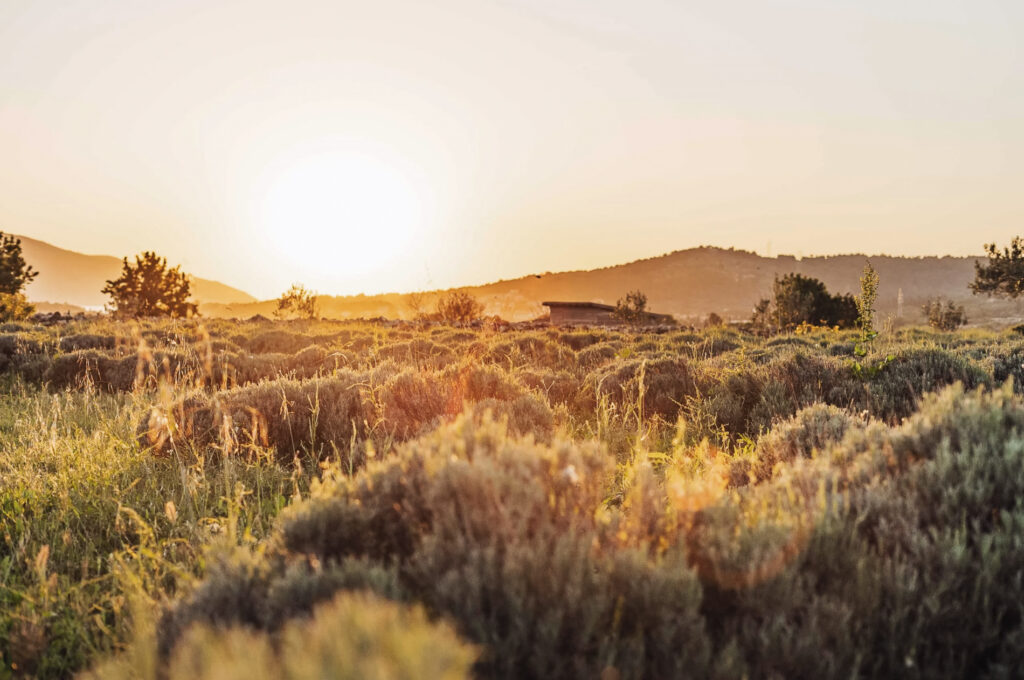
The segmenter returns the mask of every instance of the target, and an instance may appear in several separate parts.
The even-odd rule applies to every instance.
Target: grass
[[[8,326],[0,337],[0,677],[68,677],[92,668],[95,677],[566,677],[1009,677],[1024,659],[1020,582],[1024,517],[1024,409],[1019,394],[1024,342],[1007,333],[910,329],[882,334],[864,363],[894,357],[872,376],[852,369],[854,334],[820,329],[765,340],[726,329],[648,333],[617,330],[504,332],[349,322],[210,322],[80,322],[64,327]]]

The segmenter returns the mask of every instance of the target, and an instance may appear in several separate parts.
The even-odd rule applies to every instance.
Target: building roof
[[[541,303],[543,306],[554,307],[560,307],[583,308],[610,311],[615,311],[615,306],[592,302],[553,301],[545,301]]]

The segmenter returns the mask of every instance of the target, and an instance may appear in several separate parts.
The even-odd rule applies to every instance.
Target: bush
[[[923,306],[921,311],[931,327],[943,331],[952,331],[961,326],[966,325],[968,321],[964,307],[960,305],[956,305],[953,301],[940,298],[929,299]]]
[[[799,458],[809,458],[816,452],[821,452],[828,446],[840,442],[850,428],[863,428],[863,421],[834,406],[819,403],[802,409],[790,419],[776,425],[766,434],[758,439],[753,452],[753,461],[741,460],[734,464],[731,477],[736,485],[746,484],[747,480],[758,483],[771,479],[776,465],[793,461]]]
[[[745,491],[738,505],[726,503],[700,511],[687,541],[704,581],[709,630],[716,631],[715,647],[741,649],[748,668],[757,669],[756,677],[819,676],[836,677],[1001,677],[1024,656],[1020,584],[1013,576],[1024,563],[1018,537],[1024,519],[1018,498],[1024,489],[1024,409],[1007,388],[993,394],[967,394],[958,386],[924,399],[920,412],[893,430],[877,424],[850,430],[828,455],[803,466],[793,466],[767,484]]]
[[[223,678],[276,678],[302,680],[318,678],[398,680],[467,678],[477,652],[459,639],[449,625],[430,621],[422,607],[402,607],[366,594],[344,593],[312,608],[311,617],[288,621],[273,639],[265,633],[241,626],[216,627],[197,626],[187,631],[166,662],[161,664],[145,663],[146,649],[135,649],[135,654],[107,662],[85,677],[94,680],[189,678],[201,680],[219,680]],[[135,647],[143,648],[147,641],[139,639]]]
[[[700,588],[678,553],[659,557],[618,542],[621,532],[600,520],[605,481],[610,471],[608,458],[595,448],[561,444],[545,447],[512,440],[495,424],[464,421],[405,447],[394,459],[372,464],[353,480],[338,479],[284,514],[274,546],[283,563],[301,556],[328,566],[352,558],[368,558],[396,569],[405,594],[452,618],[461,634],[484,647],[475,672],[481,677],[596,677],[611,667],[624,677],[653,678],[706,675],[711,653],[699,614]],[[189,621],[238,617],[237,597],[229,597],[222,608],[197,608],[194,599],[179,606]],[[235,589],[238,579],[228,579],[221,588]],[[206,601],[220,601],[207,591]]]
[[[444,295],[438,300],[435,315],[441,321],[452,323],[468,323],[482,319],[484,307],[474,296],[462,291],[453,291]]]
[[[288,464],[299,454],[319,460],[328,457],[343,459],[346,466],[355,467],[363,462],[364,451],[358,445],[365,441],[370,416],[363,392],[367,375],[343,370],[330,377],[301,381],[281,379],[206,395],[198,395],[179,402],[167,409],[155,408],[139,423],[138,434],[143,446],[153,447],[158,454],[183,445],[198,447],[214,445],[224,452],[250,452],[257,455],[263,449],[273,449],[278,460]]]

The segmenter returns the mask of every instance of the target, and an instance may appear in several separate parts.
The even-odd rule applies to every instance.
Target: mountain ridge
[[[648,295],[649,309],[695,322],[713,312],[727,319],[746,319],[759,298],[770,296],[774,277],[794,272],[822,280],[832,293],[859,293],[859,278],[866,262],[870,260],[881,278],[877,307],[880,314],[907,323],[921,323],[920,305],[939,295],[965,305],[972,319],[987,321],[1020,317],[1020,311],[1014,302],[972,296],[967,286],[974,276],[974,263],[983,256],[904,256],[849,254],[799,257],[788,255],[765,257],[749,251],[701,246],[601,268],[536,274],[478,285],[423,292],[430,305],[440,295],[453,290],[469,292],[485,303],[487,312],[511,320],[534,318],[546,312],[540,303],[546,300],[576,300],[613,304],[630,290],[641,289]],[[409,294],[386,293],[377,295],[319,296],[322,316],[346,318],[367,317],[410,318]],[[234,316],[271,315],[275,307],[273,300],[241,305],[205,305],[199,309],[208,316]]]

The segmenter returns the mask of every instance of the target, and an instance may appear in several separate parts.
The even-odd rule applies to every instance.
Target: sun
[[[293,160],[268,177],[259,213],[270,251],[285,264],[297,267],[308,274],[307,280],[325,280],[341,272],[345,278],[382,270],[409,248],[421,229],[424,217],[422,201],[417,186],[395,165],[365,153],[335,151],[309,155]]]

